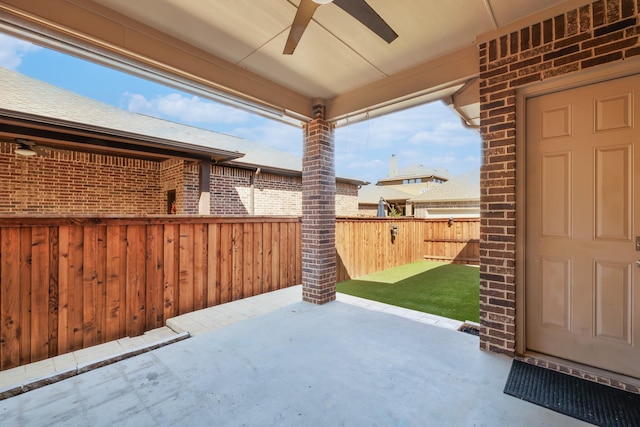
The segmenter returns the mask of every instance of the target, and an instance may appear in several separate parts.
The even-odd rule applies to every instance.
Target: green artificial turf
[[[428,261],[420,261],[338,283],[336,291],[397,306],[398,306],[462,321],[469,320],[479,322],[479,271],[477,267]]]

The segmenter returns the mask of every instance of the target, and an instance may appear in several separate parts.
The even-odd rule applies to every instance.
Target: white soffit
[[[83,43],[92,43],[121,53],[131,49],[131,57],[169,72],[182,71],[181,78],[194,78],[202,90],[211,87],[226,91],[250,103],[257,100],[292,117],[309,117],[314,98],[326,99],[333,121],[384,106],[384,111],[403,108],[408,99],[421,99],[422,95],[440,93],[450,97],[451,91],[478,75],[477,59],[476,40],[509,27],[510,22],[549,10],[569,9],[579,1],[572,0],[366,0],[400,36],[389,45],[335,5],[327,4],[319,7],[293,55],[283,55],[282,50],[300,0],[47,0],[0,0],[0,10],[5,3],[8,8],[17,18],[40,26],[44,41],[50,37],[80,37]]]

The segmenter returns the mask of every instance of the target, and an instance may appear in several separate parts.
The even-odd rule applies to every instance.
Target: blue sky
[[[124,109],[210,130],[229,134],[264,143],[284,151],[302,155],[302,131],[298,128],[230,107],[107,68],[0,34],[0,66],[13,69],[24,74]],[[390,155],[395,154],[400,168],[414,164],[420,164],[427,167],[447,169],[454,176],[479,167],[481,143],[478,132],[464,128],[459,118],[441,102],[435,102],[336,129],[336,175],[374,182],[387,175]]]

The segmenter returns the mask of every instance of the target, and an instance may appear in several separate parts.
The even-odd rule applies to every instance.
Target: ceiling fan
[[[27,139],[20,138],[16,138],[14,142],[20,146],[14,150],[15,153],[24,156],[32,156],[39,155],[48,157],[51,156],[51,151],[63,151],[54,148],[37,145],[34,141]]]
[[[312,17],[315,11],[319,6],[332,3],[339,7],[363,24],[377,35],[388,43],[390,43],[398,37],[398,34],[367,4],[365,0],[301,0],[290,31],[283,53],[289,55],[293,53]]]

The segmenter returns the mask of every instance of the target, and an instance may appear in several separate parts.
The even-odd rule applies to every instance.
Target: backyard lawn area
[[[337,291],[347,294],[462,321],[470,320],[475,322],[479,322],[479,271],[477,267],[428,261],[419,261],[338,283]]]

